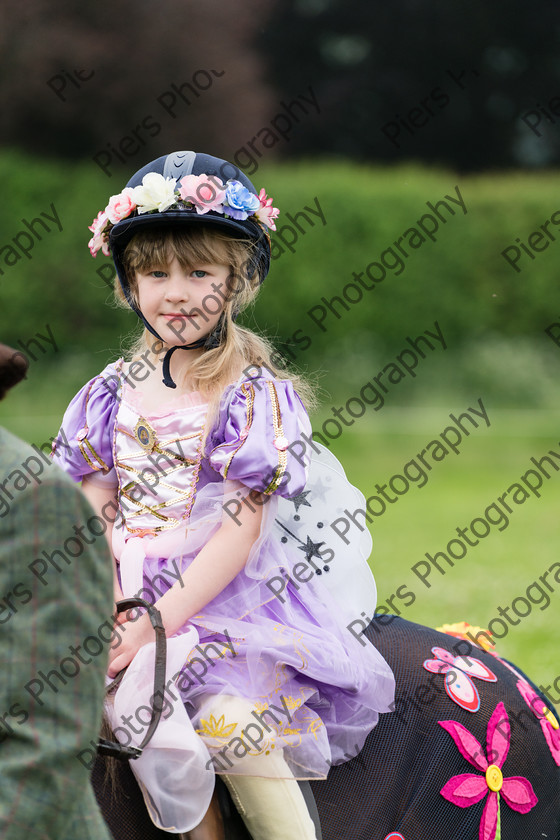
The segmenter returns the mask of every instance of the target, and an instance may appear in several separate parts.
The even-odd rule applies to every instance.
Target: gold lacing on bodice
[[[119,505],[128,533],[136,535],[154,534],[174,528],[188,520],[194,500],[202,456],[202,436],[206,411],[206,406],[194,406],[190,410],[180,409],[165,418],[153,418],[149,421],[140,415],[137,410],[123,401],[118,412],[115,437],[115,466],[119,480]],[[178,435],[174,430],[189,424],[193,431]]]

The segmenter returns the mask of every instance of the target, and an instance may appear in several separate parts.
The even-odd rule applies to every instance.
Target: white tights
[[[242,760],[248,771],[254,769],[254,775],[231,774],[222,776],[245,824],[254,840],[316,840],[315,826],[309,814],[304,797],[280,750],[274,750],[267,755],[249,756]],[[222,695],[205,704],[200,716],[205,718],[212,713],[217,721],[223,714],[227,725],[236,722],[236,727],[228,736],[239,737],[246,724],[255,721],[251,714],[254,710],[249,701],[234,696]]]

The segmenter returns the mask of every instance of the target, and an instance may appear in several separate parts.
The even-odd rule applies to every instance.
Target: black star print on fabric
[[[288,500],[294,504],[296,514],[299,510],[299,507],[303,506],[307,506],[311,507],[310,501],[309,503],[306,498],[310,493],[312,491],[307,490]]]
[[[312,542],[311,538],[307,535],[307,544],[298,546],[300,550],[304,551],[307,560],[309,560],[314,556],[321,559],[321,555],[319,549],[323,544],[324,546],[324,541],[316,543]]]

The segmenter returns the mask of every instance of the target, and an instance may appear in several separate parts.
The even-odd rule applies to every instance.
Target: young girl
[[[318,451],[301,397],[309,398],[309,387],[271,361],[272,349],[264,339],[235,323],[236,317],[254,298],[270,267],[270,229],[278,213],[262,189],[259,196],[247,177],[226,161],[192,151],[161,157],[141,169],[93,222],[90,250],[114,257],[121,295],[143,321],[145,330],[129,361],[113,362],[78,393],[66,412],[62,426],[71,448],[55,452],[60,464],[78,481],[97,512],[104,516],[118,504],[119,513],[112,531],[116,600],[136,595],[156,603],[162,615],[170,650],[163,719],[144,755],[133,763],[154,823],[171,832],[189,831],[201,821],[210,800],[215,772],[222,774],[254,840],[314,839],[315,831],[296,780],[326,778],[330,765],[354,758],[382,712],[390,710],[395,681],[384,659],[354,628],[366,625],[359,616],[373,615],[375,591],[363,561],[342,567],[349,554],[346,538],[334,547],[329,525],[337,512],[363,498],[346,481],[333,456],[312,468],[313,480],[307,481],[310,455]],[[110,649],[110,678],[130,665],[116,695],[110,718],[117,736],[123,743],[139,743],[144,728],[153,668],[153,632],[146,614],[120,624],[121,642]],[[351,594],[337,601],[331,591],[350,587]],[[354,551],[364,557],[368,537]]]

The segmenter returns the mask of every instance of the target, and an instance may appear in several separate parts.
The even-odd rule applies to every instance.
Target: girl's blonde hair
[[[231,272],[224,290],[220,292],[225,303],[221,318],[222,340],[217,347],[206,350],[193,363],[189,371],[189,385],[194,390],[200,391],[210,403],[210,418],[215,416],[222,393],[229,384],[236,382],[244,370],[253,366],[267,368],[279,379],[290,379],[309,411],[315,407],[314,389],[304,378],[278,363],[278,354],[269,340],[236,323],[234,318],[254,301],[260,288],[258,273],[252,258],[253,244],[248,240],[235,238],[213,230],[201,224],[187,229],[178,227],[155,228],[135,235],[125,249],[123,260],[127,278],[134,301],[138,305],[136,272],[145,272],[158,268],[165,269],[175,256],[183,269],[210,263],[229,266]],[[160,356],[162,344],[145,328],[142,334],[129,349],[131,359],[147,353]],[[129,308],[119,283],[115,280],[115,292],[119,303]]]

